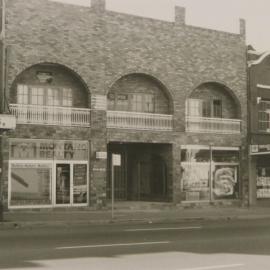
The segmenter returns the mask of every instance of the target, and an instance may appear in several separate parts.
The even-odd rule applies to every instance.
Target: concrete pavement
[[[170,204],[162,205],[162,208],[157,204],[130,204],[131,205],[119,203],[115,206],[113,218],[112,216],[112,212],[109,206],[101,210],[97,210],[92,208],[65,208],[21,210],[11,210],[4,213],[4,222],[0,222],[0,228],[13,228],[32,226],[50,226],[80,224],[98,224],[121,223],[155,223],[180,222],[198,220],[239,219],[255,219],[270,218],[270,208],[264,207],[253,207],[253,208],[234,206],[224,206],[220,207],[214,206],[206,206],[190,208],[186,208],[182,206],[174,206]]]

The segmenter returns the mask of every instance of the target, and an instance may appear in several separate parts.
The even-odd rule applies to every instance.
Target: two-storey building
[[[244,21],[240,20],[240,34],[206,29],[185,24],[185,9],[176,6],[174,22],[156,20],[106,10],[104,0],[92,0],[92,5],[87,7],[58,3],[47,0],[9,0],[6,4],[6,44],[7,48],[6,89],[7,111],[17,117],[17,128],[3,136],[3,142],[5,165],[3,169],[4,197],[6,205],[11,208],[104,205],[111,197],[111,157],[113,153],[121,155],[121,166],[115,167],[115,199],[125,201],[137,201],[185,203],[205,203],[222,204],[246,202],[248,191],[246,138],[247,130],[246,57]]]
[[[270,53],[268,52],[260,53],[249,47],[248,54],[248,77],[249,111],[250,126],[249,128],[250,160],[250,205],[270,204]]]

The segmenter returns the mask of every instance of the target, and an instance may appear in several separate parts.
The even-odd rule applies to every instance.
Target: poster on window
[[[38,205],[48,205],[52,203],[51,189],[51,185],[52,169],[50,164],[41,164],[21,163],[19,164],[11,164],[11,183],[10,204],[15,206]]]
[[[187,201],[208,200],[210,199],[209,184],[209,170],[210,168],[208,163],[182,163],[182,182],[183,190],[185,193],[185,198]]]
[[[238,198],[238,181],[237,170],[237,166],[216,165],[214,169],[213,176],[213,191],[214,199],[233,199]]]

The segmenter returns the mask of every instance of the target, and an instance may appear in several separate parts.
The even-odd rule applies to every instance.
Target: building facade
[[[174,22],[167,22],[105,10],[105,0],[92,0],[92,7],[83,7],[44,0],[8,0],[6,6],[6,43],[7,51],[6,110],[17,117],[16,130],[7,132],[2,141],[4,160],[3,174],[4,200],[7,209],[68,206],[104,206],[111,196],[112,154],[120,154],[121,165],[114,168],[114,192],[116,200],[182,203],[241,204],[248,201],[247,149],[246,145],[247,127],[246,54],[244,21],[240,20],[240,35],[185,25],[185,9],[176,6]]]
[[[270,161],[270,126],[269,122],[270,96],[270,81],[269,77],[270,73],[270,52],[260,53],[250,48],[248,51],[248,57],[249,97],[250,126],[249,130],[250,158],[250,204],[253,205],[270,204],[270,169],[269,165]]]

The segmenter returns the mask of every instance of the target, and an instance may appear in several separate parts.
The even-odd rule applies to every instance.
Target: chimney
[[[185,9],[184,7],[176,6],[175,7],[175,23],[178,24],[184,25],[185,23]]]
[[[105,11],[106,4],[106,0],[91,0],[91,7],[95,12],[100,13]]]
[[[240,19],[239,21],[240,25],[240,35],[244,36],[242,37],[245,38],[246,36],[246,24],[244,19]]]

